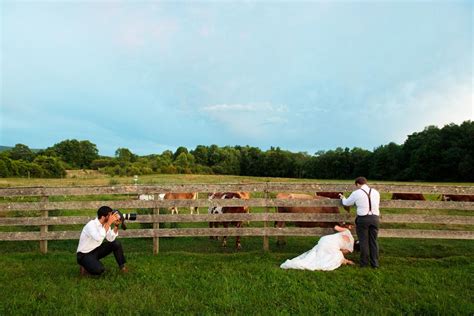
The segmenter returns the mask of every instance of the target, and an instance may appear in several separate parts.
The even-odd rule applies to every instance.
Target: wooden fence
[[[153,228],[145,229],[131,229],[120,232],[120,236],[126,238],[153,237],[153,253],[159,253],[159,237],[212,236],[263,236],[263,250],[269,250],[269,236],[311,236],[331,233],[332,229],[318,228],[299,228],[295,227],[273,228],[273,221],[312,221],[327,222],[354,221],[356,212],[336,214],[298,214],[276,213],[271,209],[280,206],[341,206],[340,200],[289,200],[272,198],[276,192],[315,192],[320,191],[345,192],[349,193],[355,189],[353,184],[278,183],[277,183],[254,183],[250,184],[204,184],[158,185],[104,186],[86,187],[21,187],[0,189],[0,226],[39,226],[41,231],[0,232],[0,241],[39,240],[41,253],[47,253],[48,240],[78,239],[81,231],[49,231],[48,226],[55,225],[83,225],[94,216],[49,216],[49,211],[62,210],[88,211],[95,210],[104,204],[119,209],[150,209],[152,214],[138,216],[136,223],[152,223]],[[474,210],[474,202],[382,200],[380,204],[382,210],[381,223],[420,223],[454,225],[474,225],[474,216],[442,215],[383,214],[383,208],[463,210],[470,211]],[[384,193],[465,194],[474,195],[474,186],[428,185],[402,185],[372,184],[373,187]],[[419,238],[474,239],[474,231],[456,230],[380,229],[379,237]],[[159,209],[173,206],[182,207],[237,206],[264,207],[265,213],[232,214],[182,214],[177,215],[159,214]],[[263,227],[227,228],[159,228],[159,223],[188,223],[213,221],[240,221],[263,222]],[[196,200],[138,200],[140,194],[155,195],[166,192],[200,192],[200,198]],[[254,197],[248,200],[226,199],[207,200],[207,192],[241,191],[251,192]],[[40,215],[31,217],[32,213]]]

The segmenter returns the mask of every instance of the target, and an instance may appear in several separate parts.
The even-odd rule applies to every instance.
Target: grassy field
[[[261,177],[234,176],[228,175],[224,176],[218,175],[198,175],[154,174],[152,175],[144,175],[138,177],[138,184],[171,184],[194,183],[244,183],[267,182],[305,182],[328,183],[348,183],[353,184],[353,180],[329,180],[277,178]],[[68,172],[67,178],[53,179],[41,179],[37,178],[33,179],[21,178],[0,178],[0,187],[35,186],[69,186],[92,185],[118,185],[135,184],[134,177],[114,177],[92,171],[87,173],[76,171],[74,172]],[[371,183],[403,183],[401,182],[379,181]],[[474,185],[471,183],[450,183],[448,184],[470,185]],[[418,182],[415,184],[432,184],[429,182]],[[409,182],[404,183],[413,184]]]
[[[48,255],[39,255],[37,242],[1,242],[0,271],[1,315],[36,314],[121,314],[130,315],[162,314],[241,315],[246,314],[269,315],[302,314],[306,315],[329,314],[349,315],[354,314],[416,314],[472,315],[474,311],[473,264],[473,241],[411,240],[381,239],[381,268],[376,270],[347,266],[331,272],[289,271],[280,269],[279,265],[286,259],[293,257],[312,247],[318,238],[289,238],[287,246],[279,248],[275,247],[275,240],[271,239],[271,250],[268,254],[261,251],[261,238],[243,238],[244,251],[238,252],[231,248],[222,249],[218,242],[203,238],[161,239],[161,253],[156,256],[151,255],[151,240],[122,239],[131,273],[124,275],[118,273],[113,257],[105,257],[106,274],[99,278],[80,278],[75,260],[76,241],[50,242]],[[357,260],[356,253],[351,258]]]
[[[94,173],[94,176],[89,175],[83,176],[79,173],[72,173],[72,175],[58,179],[37,179],[15,178],[0,178],[0,187],[21,186],[69,186],[92,185],[126,185],[135,184],[134,177],[113,177],[103,174]],[[156,174],[154,175],[147,175],[139,176],[137,184],[170,184],[193,183],[233,183],[266,182],[270,181],[275,182],[303,182],[311,180],[279,178],[251,177],[231,176],[207,175],[185,175],[163,174]],[[320,182],[343,182],[339,181],[329,180]]]
[[[319,238],[292,237],[287,239],[287,246],[277,247],[275,238],[270,239],[270,252],[262,253],[262,238],[242,237],[243,251],[237,252],[233,247],[233,238],[229,238],[229,248],[221,248],[220,242],[203,238],[160,238],[160,254],[152,256],[152,241],[148,239],[122,239],[130,270],[126,275],[119,274],[112,256],[105,258],[106,274],[99,278],[81,278],[75,259],[76,241],[50,241],[48,254],[40,255],[38,242],[0,242],[0,315],[63,314],[96,314],[155,315],[167,314],[232,315],[283,315],[296,314],[309,315],[328,314],[349,315],[353,314],[386,315],[411,314],[474,315],[474,242],[469,240],[456,240],[380,239],[381,255],[381,268],[376,270],[347,266],[331,272],[289,271],[278,268],[282,262],[311,248]],[[278,179],[202,176],[150,176],[141,183],[199,183],[277,181],[287,181]],[[107,185],[112,179],[100,176],[29,182],[25,179],[1,179],[0,186],[39,185]],[[132,178],[114,178],[115,182],[128,184],[133,182]],[[348,258],[358,261],[358,254],[352,254]],[[387,213],[398,213],[400,210],[383,210]],[[449,214],[440,209],[437,214]],[[468,215],[465,210],[456,213]]]

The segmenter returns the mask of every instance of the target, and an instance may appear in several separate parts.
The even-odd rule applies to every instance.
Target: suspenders
[[[368,194],[366,191],[361,188],[362,191],[367,195],[369,202],[369,211],[367,215],[373,215],[372,210],[371,199],[370,195],[372,188],[370,188]]]

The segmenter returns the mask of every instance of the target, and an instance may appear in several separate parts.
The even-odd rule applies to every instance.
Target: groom
[[[77,250],[77,262],[80,266],[81,275],[85,275],[89,274],[96,275],[101,275],[105,270],[104,266],[99,260],[113,252],[116,260],[121,272],[127,272],[126,262],[121,243],[115,239],[118,235],[119,215],[114,213],[110,207],[106,206],[101,206],[97,212],[97,218],[88,222],[84,227],[81,233],[79,243]],[[103,242],[105,238],[108,242]]]
[[[370,257],[370,265],[374,268],[379,268],[379,254],[377,238],[378,236],[380,209],[379,211],[380,195],[378,191],[368,186],[368,180],[364,177],[359,177],[355,179],[355,184],[357,188],[347,199],[340,193],[340,197],[344,206],[351,206],[355,204],[357,208],[357,216],[355,222],[357,235],[359,239],[360,249],[360,267],[366,267],[369,265],[369,255]]]

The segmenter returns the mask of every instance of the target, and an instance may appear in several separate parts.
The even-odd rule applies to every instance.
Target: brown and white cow
[[[448,194],[445,194],[441,195],[441,200],[446,201],[452,201],[469,202],[474,202],[474,195],[460,195]]]
[[[174,193],[170,192],[168,193],[160,194],[159,197],[162,200],[175,200],[190,199],[195,200],[199,197],[197,192],[187,193],[186,192],[182,193]],[[174,206],[173,206],[169,208],[171,212],[171,214],[179,214],[178,207]],[[197,215],[198,213],[199,215],[199,211],[198,207],[190,207],[190,214],[194,214],[195,211]]]
[[[208,194],[208,198],[209,200],[214,199],[222,199],[226,198],[225,195],[229,193],[234,193],[232,192],[213,192],[215,193],[210,193]],[[222,207],[218,206],[209,206],[208,210],[208,214],[222,214]],[[248,192],[235,192],[240,195],[241,199],[245,199],[246,200],[250,199],[250,193]],[[249,208],[248,206],[244,206],[246,213],[249,213]]]
[[[343,194],[343,192],[323,192],[319,191],[321,192],[316,192],[317,197],[318,196],[325,197],[332,199],[340,199],[339,196],[341,194]],[[350,212],[350,206],[343,206],[344,209],[348,212]]]
[[[208,208],[208,214],[223,214],[222,210],[222,206],[214,206],[210,205]],[[225,197],[225,193],[223,192],[215,192],[213,193],[209,193],[208,198],[208,200],[217,199],[224,199]],[[219,222],[209,222],[209,227],[212,228],[218,228],[219,224]],[[210,236],[210,239],[218,239],[218,237],[216,236]]]
[[[277,207],[277,212],[282,213],[332,213],[336,214],[340,213],[338,207],[334,206],[322,206],[320,207]],[[314,199],[319,200],[328,199],[327,197],[323,197],[316,195],[301,194],[291,193],[279,193],[276,195],[276,199],[296,199],[307,200]],[[295,225],[299,227],[333,227],[339,223],[327,222],[295,222]],[[275,227],[280,228],[285,226],[285,221],[275,221]],[[281,244],[285,243],[284,239],[280,235],[277,239],[277,244]]]
[[[222,207],[214,207],[210,206],[208,210],[208,214],[215,214],[238,213],[249,213],[249,206],[229,207],[226,206]],[[209,195],[209,199],[249,199],[251,195],[247,192],[226,192],[224,193],[214,193]],[[236,247],[239,251],[241,249],[240,236],[236,236]],[[230,223],[239,228],[242,226],[242,221],[238,221]],[[213,227],[217,228],[219,224],[218,222],[210,222],[209,225],[212,229]],[[224,248],[227,244],[227,236],[223,237],[222,245]],[[229,226],[229,222],[221,222],[225,229]]]
[[[425,200],[425,197],[422,195],[424,194],[416,193],[393,193],[392,196],[392,200]]]

